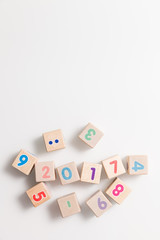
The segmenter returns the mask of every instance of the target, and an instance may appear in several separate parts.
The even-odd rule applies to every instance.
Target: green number
[[[91,140],[91,136],[96,134],[96,131],[93,129],[89,129],[87,134],[85,136],[86,141],[87,140]],[[92,134],[91,135],[91,133],[92,133]]]

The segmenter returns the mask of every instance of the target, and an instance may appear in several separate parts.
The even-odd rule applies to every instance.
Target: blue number
[[[66,167],[64,169],[63,167],[61,174],[62,172],[62,177],[66,180],[68,180],[72,178],[72,170],[71,172],[70,168]],[[69,175],[67,176],[65,175],[65,171],[69,171],[68,172]]]
[[[21,155],[19,159],[21,161],[16,165],[21,166],[27,163],[28,161],[28,156],[26,155]]]
[[[135,161],[134,163],[134,167],[131,168],[136,172],[139,170],[143,170],[144,169],[144,165],[140,164],[139,162]]]

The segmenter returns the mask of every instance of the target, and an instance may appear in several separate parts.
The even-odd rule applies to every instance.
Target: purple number
[[[106,209],[107,207],[107,203],[105,201],[101,201],[100,197],[99,199],[98,197],[98,207],[102,210]]]
[[[94,180],[95,175],[95,171],[96,169],[95,168],[91,168],[92,171],[91,180]]]

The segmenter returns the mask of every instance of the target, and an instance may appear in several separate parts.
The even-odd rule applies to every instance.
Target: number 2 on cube
[[[144,169],[144,165],[140,164],[139,162],[135,161],[134,163],[134,167],[131,168],[136,172],[139,170],[143,170]]]
[[[42,177],[45,178],[50,178],[50,174],[49,176],[48,174],[50,170],[51,169],[47,166],[44,166],[42,169],[42,170],[44,173]]]

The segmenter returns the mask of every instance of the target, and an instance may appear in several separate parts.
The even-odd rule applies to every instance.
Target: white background
[[[120,239],[129,240],[142,239],[149,240],[160,240],[159,216],[160,212],[160,199],[159,176],[160,163],[159,150],[160,123],[159,108],[160,98],[159,89],[160,73],[159,69],[160,63],[160,16],[159,12],[160,6],[159,0],[65,0],[26,0],[0,0],[0,135],[0,184],[1,188],[0,199],[0,240],[21,239],[25,240],[82,239],[104,239],[115,240]],[[21,147],[37,155],[40,161],[54,160],[56,167],[71,161],[75,161],[80,171],[82,161],[98,162],[117,153],[126,161],[125,156],[132,154],[147,154],[149,158],[149,175],[133,177],[126,174],[120,178],[132,189],[132,193],[121,205],[113,204],[113,208],[99,218],[95,217],[84,203],[96,190],[100,189],[104,191],[111,181],[107,180],[103,171],[100,185],[94,185],[82,183],[74,183],[63,187],[58,181],[46,184],[52,193],[52,199],[37,208],[33,207],[25,192],[35,184],[34,170],[28,177],[10,166]],[[75,191],[77,195],[82,208],[82,212],[66,219],[62,219],[56,202],[56,198]],[[41,133],[59,128],[63,130],[66,145],[66,149],[48,153],[45,149]],[[88,122],[92,123],[104,132],[104,136],[94,149],[91,149],[76,137]]]

